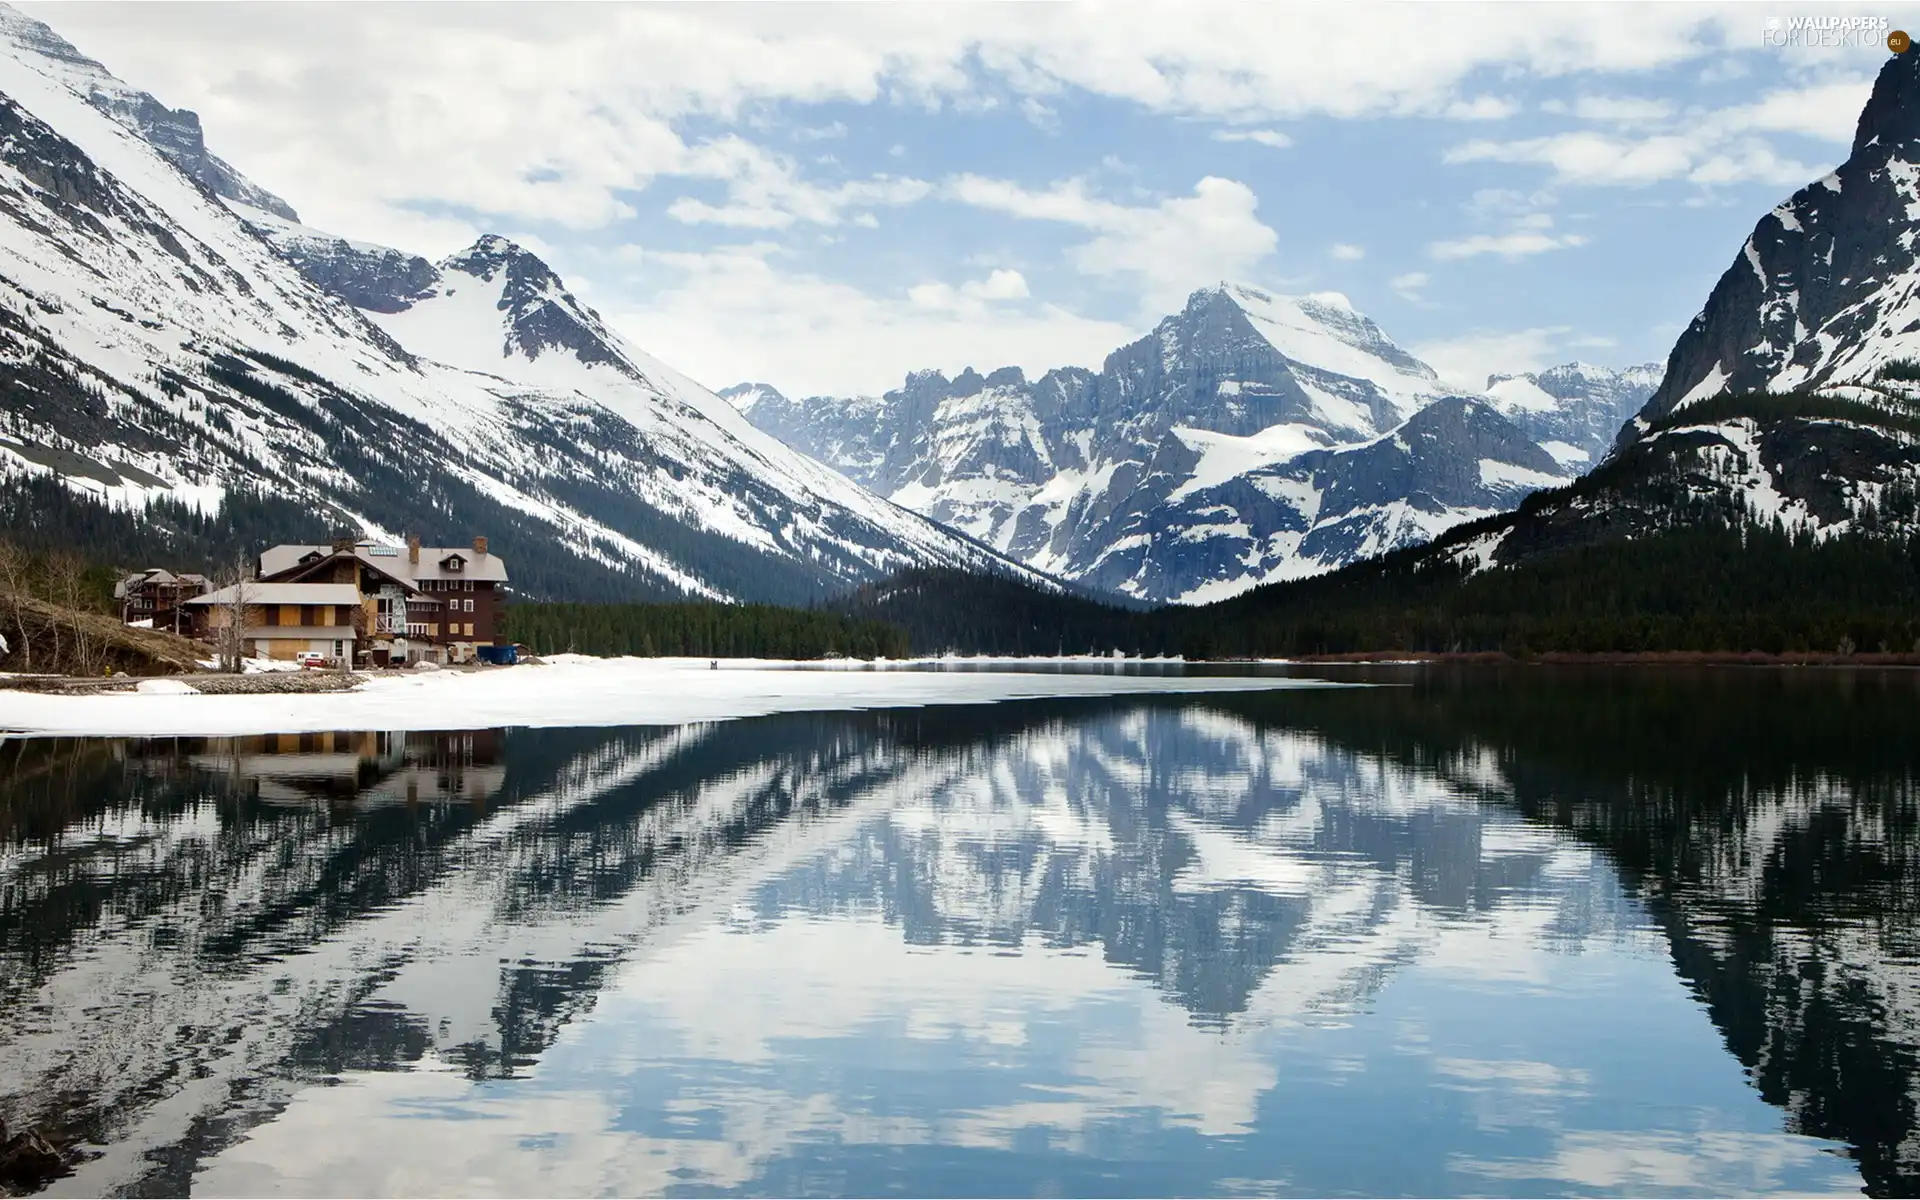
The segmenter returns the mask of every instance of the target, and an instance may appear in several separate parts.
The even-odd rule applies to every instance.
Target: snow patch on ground
[[[1491,406],[1507,416],[1517,412],[1552,412],[1562,407],[1562,402],[1525,376],[1516,376],[1500,381],[1487,389],[1486,396]]]
[[[1725,390],[1729,377],[1722,364],[1716,363],[1713,369],[1682,397],[1675,407],[1683,407],[1692,403],[1718,395]]]
[[[704,659],[597,659],[565,654],[540,664],[473,672],[448,671],[374,677],[355,692],[275,695],[204,695],[184,702],[175,691],[62,696],[0,691],[0,729],[36,735],[131,736],[230,736],[334,730],[671,725],[791,712],[981,703],[1057,697],[1213,693],[1343,686],[1316,680],[1270,676],[1199,676],[1120,673],[1123,660],[1103,660],[1107,669],[939,669],[916,666],[845,664],[839,669],[816,669],[815,664],[729,661],[716,670]]]
[[[1513,487],[1533,490],[1556,487],[1566,483],[1565,478],[1491,458],[1481,460],[1479,464],[1479,477],[1482,485],[1491,488]]]
[[[1318,428],[1303,424],[1278,424],[1245,437],[1182,426],[1175,426],[1172,432],[1188,447],[1202,455],[1190,477],[1167,498],[1167,503],[1176,502],[1196,492],[1211,488],[1260,467],[1290,459],[1302,453],[1327,446],[1330,440]]]
[[[1564,441],[1541,442],[1541,447],[1563,467],[1571,467],[1589,462],[1592,456],[1585,450]]]
[[[136,686],[135,691],[141,695],[171,696],[200,694],[196,688],[182,680],[167,678],[141,680]]]

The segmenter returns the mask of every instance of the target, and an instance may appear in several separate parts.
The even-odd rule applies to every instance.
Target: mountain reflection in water
[[[78,1138],[88,1158],[52,1194],[775,1193],[1053,1194],[1920,1191],[1914,772],[1920,679],[1905,673],[1380,670],[1389,688],[800,715],[676,728],[333,734],[181,741],[31,740],[0,743],[0,1116]]]

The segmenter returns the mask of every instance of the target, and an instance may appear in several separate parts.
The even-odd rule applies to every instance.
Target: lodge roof
[[[477,581],[505,582],[509,579],[503,559],[494,553],[479,554],[470,546],[440,547],[419,547],[419,562],[411,562],[408,546],[361,541],[353,549],[354,555],[369,565],[397,579],[408,582],[442,579],[469,579]],[[298,566],[310,555],[321,560],[336,553],[331,546],[287,544],[269,548],[260,554],[260,571],[263,576],[273,576]],[[461,568],[449,571],[442,565],[455,556],[462,560]]]
[[[269,604],[332,605],[358,606],[362,598],[359,591],[353,584],[319,583],[277,583],[250,581],[241,586],[244,590],[244,602],[250,605]],[[235,586],[229,586],[186,600],[185,604],[196,606],[214,606],[234,603]]]

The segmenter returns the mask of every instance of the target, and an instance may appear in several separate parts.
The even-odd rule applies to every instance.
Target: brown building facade
[[[182,610],[185,602],[210,590],[206,576],[190,573],[175,574],[162,568],[151,568],[127,576],[116,582],[114,592],[121,605],[122,620],[128,624],[151,622],[151,627],[182,633],[188,632],[190,614]]]
[[[293,662],[301,653],[317,653],[331,663],[347,667],[356,660],[360,635],[356,623],[360,609],[360,597],[352,586],[328,583],[283,583],[248,581],[197,596],[185,603],[184,608],[193,614],[193,634],[216,643],[237,620],[241,627],[242,652],[251,657]]]
[[[489,552],[485,537],[477,537],[469,547],[424,547],[413,537],[402,547],[368,540],[337,542],[330,546],[281,545],[269,549],[259,557],[260,580],[275,583],[324,583],[353,587],[360,600],[356,665],[395,665],[424,661],[446,664],[473,661],[475,647],[495,645],[499,639],[507,572],[503,560]]]

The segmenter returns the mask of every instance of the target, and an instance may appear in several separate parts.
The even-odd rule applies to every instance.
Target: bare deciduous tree
[[[32,671],[32,649],[24,611],[18,600],[26,595],[27,571],[25,556],[18,548],[8,543],[0,543],[0,605],[4,605],[12,612],[18,638],[17,652],[21,660],[21,669],[28,672]]]
[[[77,555],[63,551],[47,556],[44,569],[45,599],[75,614],[71,628],[72,644],[69,673],[78,676],[90,676],[100,673],[107,655],[107,646],[90,634],[84,615],[89,609],[85,592],[85,564]],[[54,631],[57,639],[60,621],[54,621]]]
[[[224,585],[229,592],[218,608],[225,621],[213,631],[218,662],[221,670],[236,673],[242,672],[246,646],[245,626],[253,573],[245,559],[241,557],[228,572]]]

